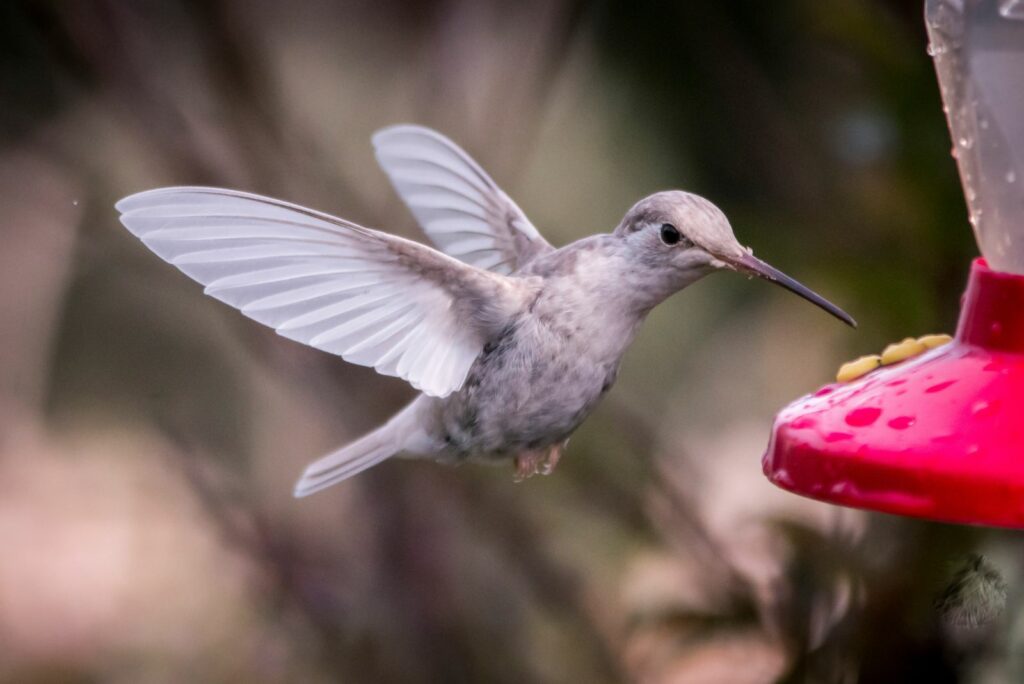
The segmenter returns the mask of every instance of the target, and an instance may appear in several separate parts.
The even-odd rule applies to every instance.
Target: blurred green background
[[[872,0],[527,2],[355,0],[85,1],[0,3],[0,680],[10,682],[1015,682],[1024,680],[1021,543],[1012,533],[941,525],[835,508],[776,491],[761,475],[760,459],[775,410],[831,379],[838,363],[904,336],[951,330],[974,247],[924,35],[921,3]],[[131,192],[168,184],[213,184],[265,193],[423,240],[374,162],[368,136],[396,121],[433,125],[467,148],[556,245],[614,227],[635,199],[660,189],[684,187],[721,205],[744,245],[852,312],[862,326],[855,332],[778,288],[723,274],[701,282],[656,309],[627,357],[617,387],[576,436],[555,475],[514,485],[509,469],[391,461],[311,499],[291,499],[292,484],[305,463],[380,422],[413,395],[406,385],[286,340],[202,294],[199,287],[146,250],[119,225],[112,203]],[[947,629],[932,606],[963,553],[984,553],[1008,582],[1010,603],[999,619],[971,631]]]

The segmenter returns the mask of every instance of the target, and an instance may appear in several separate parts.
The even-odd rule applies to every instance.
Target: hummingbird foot
[[[553,472],[566,447],[568,439],[559,444],[553,445],[545,449],[520,452],[515,458],[515,469],[514,482],[520,482],[538,474],[547,476]]]

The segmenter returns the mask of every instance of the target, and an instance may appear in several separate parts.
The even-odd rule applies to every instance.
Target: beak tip
[[[827,300],[822,300],[829,305],[825,306],[819,305],[835,317],[853,329],[858,329],[858,322],[851,316],[843,310],[827,302]]]
[[[844,311],[808,288],[766,263],[756,258],[750,253],[735,260],[734,267],[765,279],[789,290],[818,306],[854,329],[858,327],[856,320]]]

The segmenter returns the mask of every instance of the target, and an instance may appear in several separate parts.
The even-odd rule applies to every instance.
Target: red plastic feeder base
[[[778,415],[763,462],[765,475],[780,488],[830,503],[950,522],[1024,528],[1024,276],[992,271],[982,258],[973,262],[955,341],[897,365],[884,367],[848,384],[831,384],[787,407]]]

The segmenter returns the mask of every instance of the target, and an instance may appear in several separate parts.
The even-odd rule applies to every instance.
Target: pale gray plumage
[[[648,312],[670,295],[716,269],[735,269],[772,279],[852,323],[845,313],[760,261],[739,245],[723,212],[702,197],[679,191],[657,193],[635,204],[612,234],[594,235],[557,250],[547,243],[518,207],[469,156],[441,134],[418,126],[392,126],[373,135],[377,157],[401,196],[440,251],[287,202],[230,190],[192,187],[165,188],[132,195],[117,203],[123,224],[157,254],[205,286],[205,291],[284,335],[409,382],[423,394],[378,430],[308,466],[294,493],[303,496],[343,480],[397,453],[451,462],[515,458],[520,476],[551,471],[566,441],[615,380],[621,358]]]

